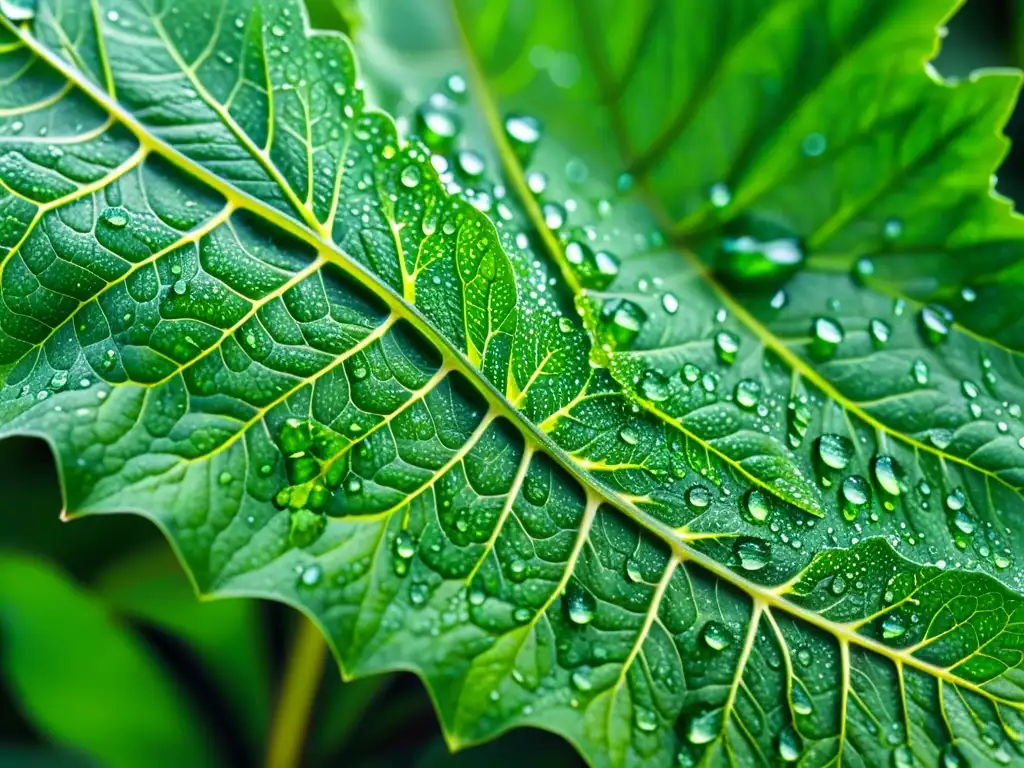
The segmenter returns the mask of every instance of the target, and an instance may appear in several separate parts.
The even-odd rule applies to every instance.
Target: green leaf
[[[135,510],[165,530],[203,594],[264,596],[297,605],[324,629],[347,675],[411,668],[425,679],[453,749],[526,724],[562,733],[594,765],[754,764],[801,757],[808,763],[1013,759],[1020,747],[1019,541],[998,517],[1017,496],[1005,481],[983,507],[972,483],[1014,471],[947,448],[925,453],[916,426],[833,406],[827,365],[806,361],[756,318],[756,289],[733,293],[708,281],[698,254],[718,230],[692,224],[693,258],[665,248],[649,202],[629,196],[610,205],[625,243],[643,234],[646,254],[621,249],[611,311],[571,268],[556,234],[542,224],[518,160],[530,154],[529,121],[512,126],[518,145],[508,142],[482,77],[473,85],[506,166],[507,187],[492,187],[456,134],[482,135],[456,79],[448,96],[426,105],[415,128],[431,146],[404,142],[389,117],[365,106],[348,45],[340,36],[309,32],[301,6],[287,0],[176,3],[160,13],[139,2],[43,2],[27,25],[8,15],[0,47],[10,83],[3,93],[4,254],[0,282],[0,431],[45,437],[58,457],[70,516]],[[613,189],[622,161],[594,142],[606,125],[576,33],[590,8],[519,3],[461,16],[470,39],[494,57],[537,51],[556,81],[578,86],[527,97],[519,71],[491,82],[511,109],[555,105],[535,162]],[[633,370],[665,352],[650,329],[692,337],[706,354],[717,308],[732,296],[726,321],[740,340],[735,360],[700,360],[725,393],[744,369],[773,397],[799,366],[812,416],[799,447],[771,429],[724,439],[668,410],[675,400],[638,396]],[[798,105],[816,69],[796,66],[800,45],[849,39],[821,33],[822,3],[722,4],[737,13],[730,25],[706,16],[719,6],[682,2],[649,7],[677,9],[685,28],[755,35],[754,9],[775,20],[763,28],[790,45],[753,45],[721,82],[742,92],[778,48],[787,99]],[[889,75],[920,79],[920,41],[903,41],[902,69],[881,57],[897,33],[935,21],[913,7],[849,3],[833,17],[871,39],[848,55],[871,85]],[[778,182],[797,126],[768,130],[733,117],[763,183]],[[873,468],[870,506],[847,524],[836,495],[876,448],[867,424],[907,475]],[[639,304],[664,293],[624,296],[628,271],[656,268],[649,281],[690,278],[671,323]],[[843,473],[818,472],[809,455],[815,436],[846,424],[861,424]],[[661,81],[630,112],[649,131],[687,102]],[[652,16],[650,49],[660,56],[704,55],[705,49]],[[640,5],[607,6],[608,40],[629,41]],[[992,163],[1003,145],[990,137],[963,156]],[[783,105],[729,94],[727,104],[777,110]],[[605,282],[613,270],[595,256],[585,280]],[[698,120],[718,130],[722,107],[703,105]],[[593,349],[573,305],[578,302],[600,344]],[[817,189],[804,180],[785,189],[817,201]],[[956,331],[939,351],[981,341]],[[973,190],[975,164],[949,182]],[[708,193],[685,185],[674,206]],[[772,341],[767,372],[752,351]],[[663,184],[701,180],[669,169]],[[700,142],[691,152],[722,178]],[[801,280],[825,279],[810,258]],[[895,357],[909,375],[916,350]],[[899,343],[920,345],[910,326]],[[748,194],[733,180],[735,206]],[[860,302],[878,296],[849,286]],[[930,497],[914,486],[927,473]],[[573,219],[593,223],[579,204]]]
[[[110,616],[105,604],[81,590],[53,567],[25,556],[7,554],[0,557],[0,632],[4,673],[22,711],[48,738],[105,766],[169,765],[209,765],[215,763],[211,744],[191,709],[159,663],[134,635]]]

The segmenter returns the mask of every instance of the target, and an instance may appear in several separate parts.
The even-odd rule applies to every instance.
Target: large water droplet
[[[458,116],[447,109],[434,103],[428,103],[417,112],[417,126],[421,137],[426,145],[435,152],[447,155],[461,129],[461,125]]]
[[[902,491],[899,466],[892,457],[884,455],[880,455],[875,458],[872,466],[875,479],[878,484],[885,492],[891,496],[899,496]]]
[[[890,339],[892,330],[890,325],[881,319],[872,319],[870,323],[870,334],[872,338],[872,342],[876,349],[882,349]]]
[[[919,326],[924,339],[933,346],[937,346],[948,337],[953,321],[953,314],[944,307],[937,305],[929,305],[922,308],[919,317]]]
[[[842,470],[846,468],[853,453],[853,445],[847,438],[834,434],[825,434],[820,437],[818,443],[818,451],[821,461],[828,467],[838,470]]]
[[[413,164],[409,164],[401,171],[400,178],[402,185],[408,188],[414,188],[419,184],[421,177],[421,171],[418,165]]]
[[[593,594],[574,581],[567,586],[565,596],[565,603],[568,616],[573,623],[581,626],[588,624],[593,620],[596,610],[596,600]]]
[[[802,750],[801,740],[799,736],[791,726],[787,724],[780,731],[777,744],[779,757],[782,762],[796,762],[800,757]]]
[[[734,394],[737,404],[746,410],[751,410],[755,408],[761,399],[762,390],[761,386],[757,381],[750,379],[744,379],[737,383]]]
[[[906,627],[902,620],[898,616],[892,615],[887,617],[883,620],[882,627],[882,634],[884,639],[895,639],[903,636],[906,632]]]
[[[529,164],[533,152],[541,137],[541,126],[539,121],[532,116],[516,115],[511,115],[505,119],[504,127],[506,135],[513,149],[524,166]]]
[[[787,237],[769,240],[761,240],[751,236],[723,239],[721,245],[721,260],[724,267],[732,277],[744,281],[758,281],[775,279],[792,273],[798,269],[805,259],[805,252],[799,240]]]
[[[706,487],[698,485],[690,488],[687,492],[687,502],[693,507],[697,509],[703,509],[709,506],[711,499],[710,491]]]
[[[635,714],[634,721],[638,729],[645,732],[652,732],[657,730],[659,724],[656,713],[650,710],[642,708],[638,708]]]
[[[735,360],[739,349],[740,341],[737,335],[728,331],[720,331],[715,338],[715,347],[718,358],[725,364],[732,364]]]
[[[641,377],[640,387],[640,391],[645,398],[653,402],[661,402],[667,399],[669,395],[669,379],[662,374],[656,371],[648,371]]]
[[[638,305],[628,300],[619,298],[606,301],[601,310],[601,318],[600,333],[602,342],[608,345],[613,349],[630,349],[637,338],[647,317],[645,311]]]
[[[770,506],[768,501],[764,494],[758,489],[752,489],[746,495],[744,504],[747,515],[751,518],[753,522],[760,524],[766,521],[770,512]]]
[[[833,357],[839,345],[844,340],[844,332],[840,324],[834,319],[823,317],[818,317],[813,320],[812,331],[811,353],[817,360],[826,360]]]
[[[697,745],[706,744],[714,740],[721,732],[723,721],[723,713],[721,709],[714,709],[695,716],[689,723],[687,729],[687,737],[690,743]]]
[[[733,639],[731,634],[722,622],[711,620],[705,624],[700,633],[700,638],[705,645],[710,649],[717,652],[723,650],[731,645]]]
[[[842,509],[845,519],[852,522],[870,502],[870,485],[866,479],[858,475],[853,475],[844,479],[841,487],[842,501]]]
[[[794,712],[800,715],[810,715],[813,711],[813,701],[807,691],[802,682],[794,679],[792,683],[792,692],[791,697]]]
[[[762,569],[770,562],[771,554],[771,545],[767,542],[756,538],[743,536],[736,539],[734,546],[734,552],[742,569],[749,571],[757,571]]]
[[[127,211],[119,207],[109,207],[104,209],[101,214],[101,218],[105,224],[114,229],[121,229],[128,225],[130,219]]]

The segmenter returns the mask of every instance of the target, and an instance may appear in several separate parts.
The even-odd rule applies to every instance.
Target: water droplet
[[[732,364],[735,360],[739,349],[740,341],[737,335],[728,331],[720,331],[715,338],[715,348],[719,359],[726,364]]]
[[[581,282],[584,287],[596,290],[604,290],[614,279],[618,274],[620,266],[618,258],[613,254],[606,251],[594,252],[586,243],[580,240],[573,240],[567,244],[564,251],[566,259],[573,267]]]
[[[669,380],[663,375],[655,371],[647,371],[641,379],[640,386],[640,390],[645,398],[653,402],[661,402],[667,399],[669,395]]]
[[[945,449],[951,444],[954,435],[951,430],[943,428],[934,428],[929,431],[929,441],[937,448],[941,450]]]
[[[870,486],[866,479],[858,475],[854,475],[845,478],[841,486],[842,502],[842,509],[845,519],[852,522],[870,502],[871,494]]]
[[[750,518],[756,523],[764,523],[768,518],[770,511],[770,506],[768,501],[764,494],[758,489],[752,489],[747,494],[745,498],[745,509]]]
[[[882,634],[884,639],[893,639],[898,638],[904,635],[906,631],[906,627],[901,618],[897,616],[893,615],[885,618],[882,624]]]
[[[105,224],[114,229],[123,229],[129,222],[129,213],[122,208],[116,207],[107,207],[101,214],[101,218]]]
[[[902,491],[902,483],[900,479],[900,471],[898,465],[892,457],[884,455],[880,455],[875,458],[872,466],[875,480],[882,489],[884,491],[891,496],[899,496]]]
[[[903,231],[903,224],[899,219],[891,218],[886,221],[883,226],[883,233],[886,239],[892,240],[900,237]]]
[[[796,762],[800,757],[802,751],[802,747],[800,738],[791,725],[786,724],[780,731],[777,745],[779,758],[784,762]]]
[[[937,305],[929,305],[922,308],[919,315],[919,326],[925,341],[933,346],[937,346],[948,337],[953,321],[953,314],[944,307]]]
[[[950,743],[945,746],[940,754],[940,762],[941,768],[964,768],[965,761],[955,743]]]
[[[783,308],[787,302],[788,297],[785,291],[780,288],[772,297],[770,301],[770,306],[774,309],[778,310]]]
[[[958,509],[953,516],[953,523],[957,530],[964,534],[969,536],[974,534],[975,528],[975,524],[971,517],[962,509]]]
[[[706,487],[697,485],[690,488],[687,492],[687,502],[693,507],[697,509],[703,509],[709,506],[711,499],[710,491]]]
[[[821,461],[828,467],[838,470],[842,470],[846,468],[853,453],[853,446],[850,440],[839,435],[831,434],[825,434],[820,437],[818,443],[818,451]]]
[[[673,293],[669,292],[664,294],[662,298],[662,305],[664,309],[668,314],[673,315],[679,310],[679,300]]]
[[[58,390],[64,387],[67,383],[69,375],[67,370],[58,370],[52,375],[49,385],[51,389]]]
[[[697,745],[706,744],[714,740],[721,732],[723,721],[723,713],[721,709],[714,709],[703,713],[690,720],[687,729],[687,737],[690,743]]]
[[[881,349],[890,339],[892,330],[890,325],[881,319],[872,319],[870,323],[870,332],[873,344],[876,349]]]
[[[569,619],[575,624],[583,626],[590,623],[594,618],[596,611],[596,600],[592,593],[583,588],[578,582],[572,581],[566,589],[565,602]]]
[[[721,651],[730,646],[733,640],[732,636],[724,624],[718,621],[710,620],[705,624],[700,633],[700,638],[705,645],[710,649],[717,652]]]
[[[833,357],[839,345],[844,340],[844,332],[840,324],[831,318],[818,317],[813,320],[812,327],[812,334],[811,353],[817,360],[826,360]]]
[[[647,317],[645,311],[638,305],[626,299],[610,299],[602,306],[600,331],[602,342],[614,349],[629,349],[637,338]]]
[[[218,479],[219,484],[223,486],[231,483],[233,479],[233,475],[228,471],[224,471],[219,474]]]
[[[638,437],[634,429],[628,425],[622,427],[619,432],[619,436],[622,441],[631,446],[635,446],[638,442]]]
[[[396,536],[394,546],[395,555],[404,560],[410,560],[416,553],[417,546],[415,538],[406,530],[402,530]]]
[[[756,538],[743,536],[736,539],[734,546],[734,552],[742,569],[749,571],[757,571],[762,569],[770,562],[771,554],[771,548],[769,543]]]
[[[762,390],[761,386],[757,381],[749,379],[743,379],[736,386],[734,394],[737,404],[741,407],[747,410],[751,410],[755,408],[761,399]]]
[[[408,165],[401,171],[400,178],[402,185],[408,188],[414,188],[419,184],[421,177],[421,172],[420,167],[414,164]]]
[[[300,580],[303,585],[309,587],[315,586],[320,581],[322,574],[322,568],[317,564],[313,564],[303,569],[301,573]]]
[[[805,261],[805,253],[801,244],[797,239],[788,237],[769,240],[759,240],[749,235],[736,238],[724,238],[721,244],[722,260],[730,275],[743,281],[757,281],[775,279],[793,272]]]
[[[732,194],[728,186],[723,183],[716,183],[709,189],[709,199],[713,207],[721,209],[728,206],[732,198]]]
[[[905,744],[901,744],[893,751],[892,758],[892,764],[893,768],[915,768],[917,761],[909,746]]]
[[[646,732],[652,732],[657,730],[659,724],[657,716],[653,711],[645,709],[637,708],[634,719],[636,726],[639,730]]]
[[[914,362],[912,369],[912,376],[916,383],[921,386],[925,386],[929,380],[929,369],[926,363],[923,360],[919,359]]]
[[[464,77],[458,73],[453,73],[446,78],[445,85],[448,91],[452,96],[461,99],[467,92],[467,83]]]
[[[637,560],[632,557],[626,561],[625,569],[627,578],[633,583],[641,583],[644,579],[640,564]]]
[[[420,135],[424,142],[431,150],[443,154],[447,153],[461,129],[459,118],[443,107],[433,103],[429,102],[417,111],[417,124]]]
[[[546,226],[552,230],[558,230],[565,224],[566,214],[564,207],[557,203],[553,202],[549,202],[542,205],[542,215]]]
[[[480,178],[484,174],[485,168],[485,164],[483,156],[476,151],[467,149],[459,152],[456,159],[457,166],[461,173],[472,179]]]
[[[827,142],[826,138],[823,134],[815,132],[807,135],[800,146],[804,154],[808,157],[819,157],[824,153],[827,147]]]
[[[794,679],[792,683],[792,691],[791,695],[793,710],[796,714],[807,716],[813,712],[813,701],[802,682]]]
[[[584,665],[576,669],[571,676],[571,681],[574,687],[581,692],[589,692],[594,687],[591,678],[592,669],[588,666]]]
[[[539,121],[532,116],[516,115],[507,116],[504,124],[505,132],[513,149],[524,165],[528,164],[533,152],[541,137],[541,126]]]

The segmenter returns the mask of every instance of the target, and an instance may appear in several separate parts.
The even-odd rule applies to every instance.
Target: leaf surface
[[[695,337],[703,351],[723,293],[705,278],[704,268],[659,245],[625,259],[607,298],[622,303],[628,272],[672,258],[661,279],[690,279],[672,324],[649,315],[629,344],[591,312],[585,329],[572,304],[588,312],[598,297],[564,264],[564,248],[535,248],[525,228],[537,205],[527,196],[457,193],[421,144],[401,140],[390,117],[366,107],[346,41],[308,30],[301,5],[283,0],[220,3],[40,2],[26,23],[9,9],[0,48],[11,85],[3,91],[3,263],[0,278],[0,419],[4,432],[40,435],[55,447],[70,515],[135,510],[165,530],[202,593],[265,596],[298,605],[323,627],[348,675],[412,668],[427,681],[452,747],[483,740],[519,724],[561,732],[595,765],[661,765],[700,760],[754,764],[798,757],[808,765],[1012,754],[1021,704],[1017,539],[972,494],[963,525],[943,510],[948,475],[1011,493],[1014,468],[918,449],[915,428],[853,412],[858,450],[871,457],[877,438],[905,472],[888,500],[874,492],[854,523],[845,522],[835,494],[845,476],[820,476],[807,454],[820,433],[852,412],[828,390],[825,369],[802,363],[812,417],[800,445],[729,423],[753,418],[722,397],[705,424],[637,395],[634,367],[653,368],[667,344],[647,342],[652,329]],[[744,369],[775,397],[800,358],[733,305],[727,321],[741,341],[735,361],[700,360],[724,395]],[[657,224],[646,201],[626,199],[616,215],[632,214],[622,236],[653,235]],[[926,471],[934,486],[927,510],[911,490]],[[470,39],[515,41],[501,24]],[[522,169],[506,164],[511,191],[526,189]],[[778,3],[774,14],[796,13],[810,4]],[[574,30],[566,14],[544,34]],[[495,210],[497,229],[475,206]],[[846,471],[868,472],[861,456]],[[559,241],[542,227],[541,244]]]

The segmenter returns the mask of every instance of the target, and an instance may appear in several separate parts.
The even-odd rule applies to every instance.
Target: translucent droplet
[[[472,179],[476,179],[481,177],[485,170],[485,164],[483,156],[479,153],[473,150],[467,149],[459,152],[456,159],[457,167],[462,174]]]
[[[709,506],[711,499],[711,493],[706,487],[697,485],[690,488],[687,492],[687,502],[693,507],[697,509],[703,509]]]
[[[394,548],[395,554],[400,558],[404,560],[410,560],[416,554],[417,548],[416,539],[406,530],[402,530],[395,536]]]
[[[546,226],[552,230],[558,230],[565,225],[566,213],[564,207],[554,202],[544,203],[541,210],[543,218]]]
[[[835,320],[824,317],[816,317],[812,324],[812,335],[811,352],[814,357],[820,360],[826,360],[833,357],[839,345],[844,340],[844,332],[840,324]]]
[[[641,379],[640,386],[640,390],[644,397],[653,402],[661,402],[666,400],[669,395],[669,380],[663,375],[655,371],[647,371]]]
[[[755,408],[761,399],[762,390],[761,386],[757,381],[750,379],[744,379],[737,383],[734,394],[737,404],[741,407],[747,410],[751,410]]]
[[[121,208],[115,207],[110,207],[103,210],[101,214],[101,218],[105,224],[114,229],[123,229],[129,222],[129,216],[128,212]]]
[[[888,494],[892,496],[899,496],[902,491],[902,484],[899,477],[899,468],[895,461],[892,457],[885,455],[881,455],[875,458],[872,466],[875,480],[882,489]]]
[[[902,620],[897,616],[888,616],[883,620],[882,627],[883,638],[888,639],[895,639],[903,636],[906,632],[906,627]]]
[[[827,467],[838,470],[842,470],[846,468],[853,453],[853,445],[847,438],[834,434],[825,434],[820,437],[818,443],[818,453],[821,460]]]
[[[638,437],[635,431],[632,427],[627,425],[622,427],[619,432],[619,436],[622,441],[631,446],[635,446],[638,442]]]
[[[710,620],[705,624],[700,633],[700,638],[705,645],[710,649],[717,652],[721,651],[730,646],[733,640],[732,636],[723,623],[714,620]]]
[[[658,729],[658,719],[656,713],[650,710],[639,708],[636,711],[634,719],[636,726],[639,730],[646,732],[652,732]]]
[[[798,680],[793,680],[791,697],[792,701],[793,711],[797,714],[806,716],[813,712],[813,701],[802,683]]]
[[[691,744],[698,745],[709,743],[715,739],[721,731],[723,723],[723,713],[721,709],[715,709],[703,713],[690,720],[687,729],[687,738]]]
[[[923,360],[919,359],[913,363],[912,370],[912,375],[916,383],[921,386],[925,386],[929,380],[929,369],[926,363]]]
[[[858,475],[854,475],[845,478],[841,486],[842,504],[842,509],[845,519],[851,522],[856,519],[862,509],[868,506],[871,496],[870,486],[866,479]]]
[[[461,129],[461,125],[457,116],[444,108],[432,103],[428,103],[417,112],[417,126],[421,137],[426,145],[433,151],[445,154],[449,151]]]
[[[631,301],[624,299],[611,299],[606,302],[602,308],[601,317],[601,341],[614,349],[630,349],[639,335],[643,325],[647,318],[645,311],[638,305]]]
[[[807,135],[802,142],[801,147],[804,154],[809,157],[819,157],[824,153],[827,147],[827,142],[826,138],[823,134],[815,132]]]
[[[872,319],[870,323],[870,332],[875,348],[880,349],[890,340],[892,330],[890,325],[884,321],[879,319]]]
[[[916,768],[918,763],[912,751],[909,746],[905,744],[901,744],[893,751],[892,758],[892,768]]]
[[[941,768],[964,768],[966,763],[957,746],[951,742],[945,746],[940,754],[940,764]]]
[[[758,489],[752,489],[747,494],[745,498],[745,509],[750,518],[757,523],[764,523],[768,518],[770,511],[770,506],[768,501],[764,494]]]
[[[315,586],[320,581],[322,574],[322,568],[317,564],[313,564],[303,569],[301,573],[300,580],[303,585],[309,587]]]
[[[673,315],[679,310],[679,300],[674,294],[669,292],[664,294],[662,298],[662,305],[664,309],[668,314]]]
[[[709,189],[709,199],[713,207],[721,209],[728,206],[732,198],[732,194],[727,185],[723,183],[716,183]]]
[[[778,737],[778,756],[782,762],[796,762],[800,757],[802,751],[802,747],[800,738],[791,725],[786,724],[781,730]]]
[[[763,569],[771,560],[771,547],[768,542],[751,537],[737,537],[734,547],[734,552],[742,569],[749,571],[757,571]]]
[[[461,74],[453,73],[446,79],[445,84],[448,91],[453,97],[460,99],[467,93],[467,83],[465,79]]]
[[[892,240],[900,237],[903,231],[903,223],[898,219],[893,218],[886,221],[883,226],[883,233],[886,239]]]
[[[565,602],[569,619],[576,625],[585,625],[590,623],[594,618],[596,611],[596,601],[595,596],[573,580],[566,589]]]
[[[919,315],[919,326],[925,341],[933,346],[937,346],[948,337],[953,321],[953,314],[944,307],[937,305],[929,305],[922,308]]]
[[[735,360],[739,349],[740,341],[737,335],[728,331],[720,331],[715,338],[715,347],[718,358],[725,364],[732,364]]]
[[[504,125],[506,135],[513,149],[524,165],[528,164],[533,152],[541,137],[541,125],[537,119],[531,116],[517,115],[512,115],[506,118]]]
[[[592,670],[589,666],[584,665],[574,670],[571,676],[571,682],[576,689],[582,692],[588,692],[592,690],[593,684],[591,677]]]
[[[781,238],[769,240],[759,240],[749,235],[736,238],[724,238],[721,244],[722,260],[730,275],[743,281],[757,281],[775,279],[793,272],[805,261],[805,252],[799,240],[792,238]]]
[[[421,177],[421,172],[420,167],[414,164],[409,164],[401,172],[400,177],[401,183],[408,188],[414,188],[419,184]]]

